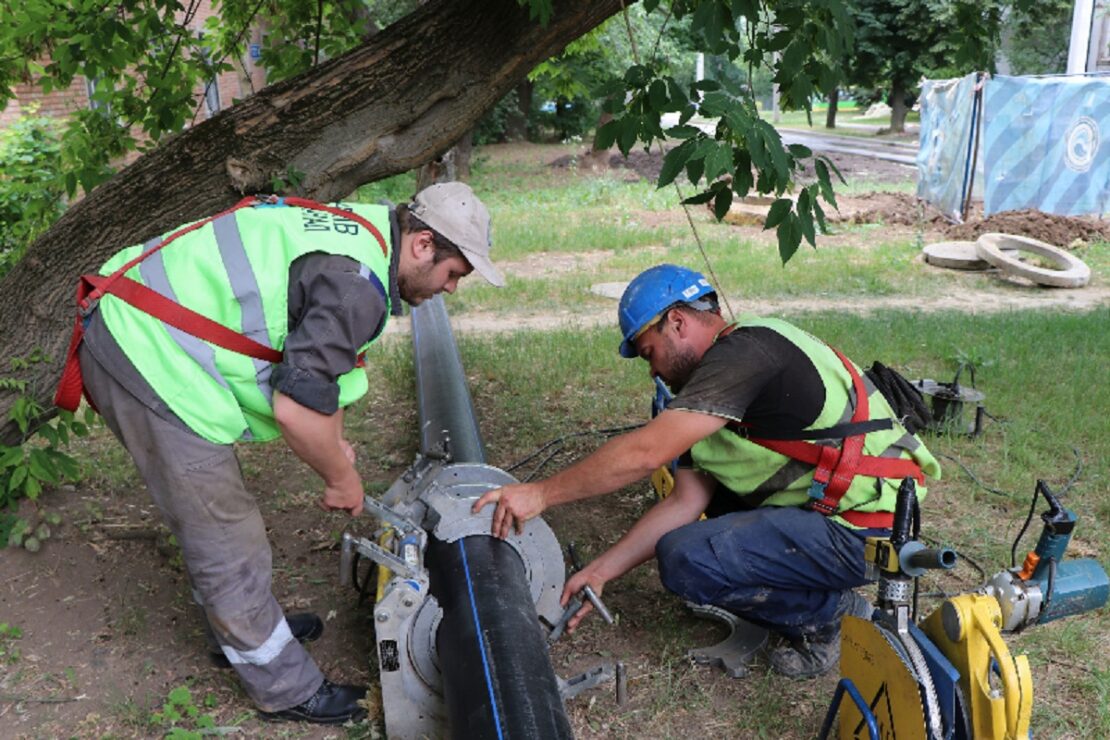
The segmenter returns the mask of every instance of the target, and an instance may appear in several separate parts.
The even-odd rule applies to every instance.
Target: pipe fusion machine
[[[596,670],[565,680],[555,676],[547,649],[568,618],[559,602],[567,574],[562,549],[550,527],[538,516],[504,541],[490,535],[493,506],[472,515],[472,504],[487,491],[518,481],[510,474],[488,465],[458,352],[442,300],[439,296],[412,310],[412,327],[421,440],[416,460],[379,500],[366,496],[365,511],[382,525],[371,538],[343,533],[339,579],[374,597],[374,621],[386,731],[389,738],[572,738],[563,701],[612,677],[610,670]],[[368,560],[379,566],[360,577],[359,563]]]

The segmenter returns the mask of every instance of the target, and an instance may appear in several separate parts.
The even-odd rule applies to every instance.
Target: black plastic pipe
[[[449,449],[453,462],[485,463],[485,455],[480,433],[462,365],[442,297],[437,296],[412,309],[412,328],[418,409],[421,431],[420,453],[424,455],[434,455],[438,453],[437,447],[445,433],[449,438]]]
[[[443,611],[436,640],[451,738],[472,740],[567,738],[573,737],[541,632],[521,559],[510,545],[492,536],[470,536],[449,544],[432,538],[427,551],[431,590]]]
[[[567,738],[573,737],[546,647],[521,558],[510,544],[488,535],[476,535],[447,543],[430,536],[425,562],[430,574],[430,589],[443,611],[436,639],[451,737],[457,740]],[[412,325],[422,454],[436,454],[444,433],[450,438],[449,448],[453,462],[485,462],[484,449],[458,351],[442,300],[436,297],[413,310]],[[491,475],[491,488],[499,484]]]

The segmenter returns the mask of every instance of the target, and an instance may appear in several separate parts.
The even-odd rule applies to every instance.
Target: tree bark
[[[891,122],[889,131],[892,133],[903,133],[905,129],[905,122],[908,112],[908,107],[905,100],[907,88],[903,81],[899,78],[895,78],[892,84],[891,97]]]
[[[835,88],[828,94],[828,104],[825,127],[829,129],[836,129],[836,118],[838,110],[839,96],[839,88]]]
[[[0,283],[0,344],[3,367],[40,349],[48,359],[24,372],[4,374],[27,379],[26,393],[47,410],[38,422],[53,414],[52,400],[74,318],[73,296],[78,275],[98,269],[114,251],[224,209],[246,194],[268,191],[272,177],[299,180],[296,194],[324,201],[345,197],[362,184],[418,167],[457,142],[482,115],[541,61],[560,52],[566,44],[591,30],[621,8],[621,0],[556,0],[550,22],[544,27],[514,0],[432,0],[345,55],[327,61],[300,76],[269,87],[195,127],[176,135],[89,193],[29,248],[26,256]],[[0,390],[0,419],[5,419],[19,393]],[[0,427],[0,442],[12,443],[20,437],[13,422]]]

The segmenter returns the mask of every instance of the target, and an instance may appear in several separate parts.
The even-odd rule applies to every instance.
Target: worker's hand
[[[598,575],[591,567],[592,563],[585,568],[574,574],[566,583],[561,598],[561,605],[565,608],[572,598],[581,591],[587,584],[591,587],[597,596],[601,596],[606,580]],[[573,633],[581,621],[592,612],[595,611],[593,604],[583,596],[583,605],[567,623],[566,632]]]
[[[320,507],[328,511],[345,510],[352,516],[358,516],[363,509],[364,493],[358,474],[352,466],[348,474],[335,481],[330,482],[325,480],[325,487],[323,495],[319,503]]]
[[[356,463],[356,453],[353,447],[346,439],[340,438],[339,440],[339,444],[345,456],[353,467]]]
[[[497,506],[492,519],[491,534],[502,539],[507,538],[514,524],[518,534],[522,533],[524,522],[542,513],[546,507],[546,501],[541,484],[535,483],[511,485],[489,491],[478,500],[472,508],[472,513],[476,514],[488,504],[496,502]]]

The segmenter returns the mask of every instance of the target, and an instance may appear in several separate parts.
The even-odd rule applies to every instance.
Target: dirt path
[[[988,314],[1019,310],[1050,311],[1089,311],[1110,305],[1110,287],[1099,285],[1067,290],[1042,289],[1001,280],[999,290],[959,290],[949,294],[923,297],[879,296],[859,296],[832,298],[747,299],[735,296],[729,299],[735,311],[760,315],[788,316],[806,313],[827,311],[866,315],[887,309],[928,313],[955,312],[967,315]],[[534,315],[511,313],[476,312],[453,315],[451,321],[453,328],[459,333],[502,333],[520,331],[539,331],[563,328],[588,328],[614,325],[616,308],[615,301],[612,306],[579,312],[560,311]],[[390,321],[385,331],[386,335],[407,335],[410,329],[408,316]]]

